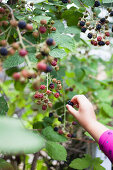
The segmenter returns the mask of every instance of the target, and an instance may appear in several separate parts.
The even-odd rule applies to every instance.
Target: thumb
[[[79,115],[79,112],[75,110],[72,106],[67,104],[66,106],[68,110],[74,117],[78,119]]]

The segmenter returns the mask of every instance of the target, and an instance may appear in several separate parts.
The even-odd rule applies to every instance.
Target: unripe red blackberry
[[[1,40],[0,43],[0,45],[5,46],[7,45],[7,41],[5,40]]]
[[[45,25],[47,24],[47,21],[43,19],[43,20],[40,21],[40,24]]]
[[[7,56],[8,55],[8,51],[7,48],[3,47],[1,48],[0,49],[0,54],[3,56]]]
[[[97,44],[97,41],[94,41],[93,44],[95,46],[97,46],[98,42]]]
[[[20,78],[21,77],[19,72],[17,72],[13,74],[13,78],[16,80],[19,80]]]
[[[43,90],[46,88],[45,85],[40,85],[40,89]]]
[[[56,78],[53,78],[52,81],[54,83],[56,83],[57,79],[56,81]]]
[[[3,14],[5,13],[5,9],[1,7],[0,8],[0,13]]]
[[[8,52],[9,55],[14,55],[16,51],[12,48],[10,48]]]
[[[108,45],[110,44],[110,41],[107,41],[105,42],[107,46]]]
[[[28,31],[32,31],[33,30],[33,26],[31,24],[27,24],[26,27],[26,28]]]
[[[42,105],[42,110],[46,110],[47,109],[47,105]]]
[[[50,95],[52,92],[53,91],[47,90],[46,93],[48,95]]]
[[[97,38],[97,41],[101,41],[102,39],[101,35],[100,37],[99,35]]]
[[[60,96],[59,93],[55,93],[54,95],[56,99],[57,98]]]
[[[105,34],[108,38],[110,35],[110,33],[109,32],[105,32]]]
[[[32,34],[34,37],[35,38],[39,37],[39,32],[37,31],[33,32]]]
[[[17,50],[18,48],[19,50],[19,43],[15,42],[12,44],[12,47]]]
[[[37,65],[37,69],[41,71],[46,71],[47,67],[47,65],[43,62],[39,62]]]
[[[16,20],[10,20],[10,23],[12,27],[17,27],[18,23]]]
[[[51,29],[52,31],[56,31],[56,27],[52,27]]]
[[[72,124],[73,125],[77,125],[77,122],[73,121]]]
[[[8,24],[8,21],[2,21],[2,23],[4,26],[8,26],[9,22]]]
[[[28,53],[26,49],[22,49],[20,50],[19,51],[19,55],[23,57],[27,55]]]
[[[54,59],[51,63],[52,66],[56,66],[57,64],[57,63]]]
[[[21,71],[21,75],[25,78],[28,78],[29,77],[29,73],[27,69],[26,71],[25,69]]]
[[[50,101],[48,104],[49,108],[52,108],[53,105]]]
[[[39,31],[42,35],[43,34],[47,31],[46,27],[42,26],[39,27]]]
[[[71,134],[67,134],[67,137],[71,138]]]
[[[19,21],[18,23],[18,27],[21,29],[25,29],[26,27],[26,22],[24,21]]]
[[[49,88],[54,89],[54,85],[55,84],[51,83],[49,84]]]
[[[60,129],[59,128],[58,132],[61,136],[63,133],[64,132]]]

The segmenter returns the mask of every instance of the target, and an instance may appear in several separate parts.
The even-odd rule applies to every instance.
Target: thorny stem
[[[47,92],[48,90],[48,72],[47,74]]]
[[[1,36],[10,30],[11,26],[9,26],[5,31],[0,34],[0,36]]]

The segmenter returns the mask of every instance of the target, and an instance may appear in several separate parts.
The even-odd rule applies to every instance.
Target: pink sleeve
[[[110,160],[113,164],[113,130],[108,130],[106,131],[100,136],[99,141],[99,146],[100,148]]]

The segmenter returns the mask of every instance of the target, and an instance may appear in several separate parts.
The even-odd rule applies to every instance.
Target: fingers
[[[78,104],[80,105],[85,103],[90,101],[83,95],[76,95],[70,100],[75,104],[79,103]]]
[[[77,119],[78,119],[79,113],[78,111],[77,111],[71,106],[67,104],[66,106],[69,112]]]

